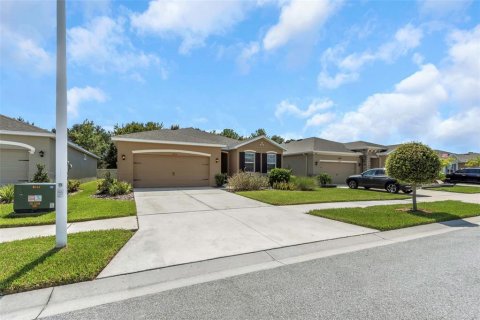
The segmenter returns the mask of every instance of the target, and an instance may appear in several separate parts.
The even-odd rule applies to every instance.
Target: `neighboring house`
[[[344,184],[347,177],[360,172],[362,164],[361,159],[362,153],[353,151],[349,149],[342,143],[337,142],[314,137],[291,141],[283,145],[286,149],[284,156],[284,167],[291,169],[294,175],[305,176],[313,176],[322,173],[327,173],[333,178],[333,183],[340,184]]]
[[[0,184],[26,182],[31,180],[36,170],[36,164],[44,164],[50,179],[55,181],[55,134],[49,131],[0,114]],[[99,157],[75,144],[68,142],[68,155],[69,167],[68,178],[78,179],[96,177],[97,161]]]
[[[355,141],[344,144],[346,148],[352,151],[361,153],[361,170],[362,172],[372,168],[380,168],[385,166],[386,155],[384,155],[381,153],[388,150],[388,146],[373,143],[364,141]]]
[[[473,152],[469,152],[465,154],[456,154],[456,155],[458,162],[458,168],[456,169],[462,169],[466,167],[466,163],[470,160],[480,157],[480,153]]]
[[[237,140],[191,128],[183,128],[175,130],[164,129],[121,135],[112,138],[117,148],[117,173],[120,180],[128,181],[136,187],[177,187],[200,186],[215,186],[215,174],[224,173],[231,175],[240,171],[267,173],[270,169],[282,166],[283,147],[265,136],[261,136],[243,141]]]

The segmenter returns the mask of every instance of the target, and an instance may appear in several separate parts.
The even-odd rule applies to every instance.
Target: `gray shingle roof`
[[[310,138],[302,139],[300,140],[292,141],[283,145],[287,150],[285,154],[293,153],[312,152],[322,152],[320,151],[329,152],[335,152],[350,153],[354,156],[356,153],[345,147],[343,143],[332,141],[315,137]]]
[[[358,150],[363,149],[374,148],[387,149],[387,146],[373,143],[365,141],[352,141],[354,142],[349,142],[344,144],[348,149],[353,150]]]
[[[211,144],[224,145],[230,148],[242,142],[238,140],[234,139],[192,128],[181,128],[176,130],[164,129],[140,132],[115,136],[114,140],[118,138],[122,139],[126,138],[129,139],[150,140],[157,141],[180,142],[184,143],[207,144]]]
[[[0,130],[17,131],[26,132],[47,133],[52,133],[47,130],[38,127],[9,117],[4,115],[0,115]]]

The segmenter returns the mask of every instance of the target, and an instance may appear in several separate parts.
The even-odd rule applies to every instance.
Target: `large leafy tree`
[[[158,130],[163,128],[163,123],[155,122],[148,122],[144,123],[138,122],[133,121],[122,125],[117,124],[114,126],[113,135],[120,135],[139,132],[155,130]]]
[[[441,162],[436,152],[429,147],[421,143],[415,142],[402,144],[389,155],[386,161],[386,166],[387,174],[392,177],[401,181],[411,184],[413,191],[412,197],[413,211],[417,211],[416,188],[423,183],[428,183],[436,179],[441,169]]]
[[[109,148],[110,142],[110,133],[100,126],[99,125],[95,125],[93,121],[85,120],[79,124],[75,124],[70,128],[68,130],[68,136],[69,140],[79,145],[89,151],[99,156],[101,160],[99,164],[101,168],[105,166],[105,157]]]
[[[260,136],[267,136],[266,130],[262,128],[257,129],[255,132],[252,133],[250,137],[253,138]]]
[[[279,144],[281,144],[285,142],[285,139],[282,137],[278,135],[273,135],[272,137],[271,135],[271,140],[272,140],[278,143]]]
[[[233,129],[225,128],[218,134],[229,138],[240,140],[242,140],[242,137],[235,131]]]

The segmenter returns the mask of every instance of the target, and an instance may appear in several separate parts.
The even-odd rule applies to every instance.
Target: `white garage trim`
[[[153,153],[178,153],[195,155],[200,156],[210,157],[212,155],[211,154],[199,152],[185,150],[169,149],[148,149],[144,150],[133,150],[132,153],[134,154]]]
[[[275,151],[268,151],[265,153],[269,154],[267,153],[273,154],[277,154],[277,152]]]
[[[8,145],[20,147],[27,149],[28,149],[30,154],[34,154],[35,153],[35,149],[33,146],[26,144],[18,142],[10,141],[0,140],[0,145]]]
[[[341,160],[319,160],[319,162],[337,163],[358,163],[357,161],[353,161]]]

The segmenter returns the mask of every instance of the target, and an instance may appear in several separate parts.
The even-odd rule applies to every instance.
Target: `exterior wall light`
[[[216,164],[217,163],[219,162],[219,158],[217,157],[215,160]]]
[[[39,153],[40,157],[44,157],[45,152],[42,150],[40,150]]]
[[[122,160],[126,160],[126,158],[125,154],[121,154],[123,155],[121,156]]]
[[[315,166],[319,165],[318,164],[318,161],[315,161]]]

